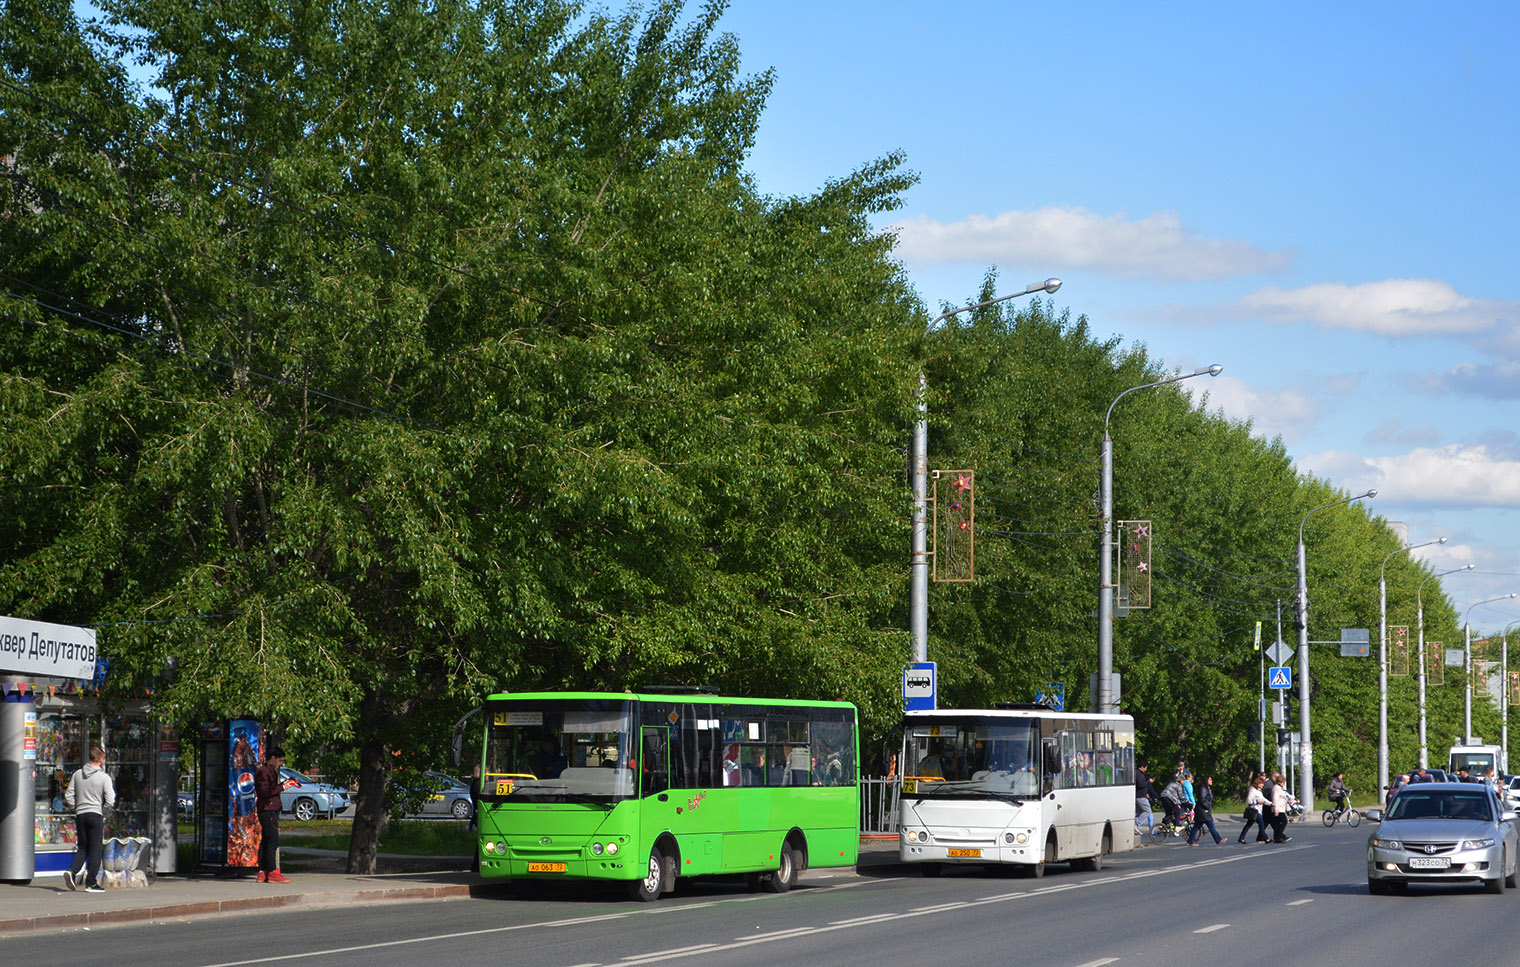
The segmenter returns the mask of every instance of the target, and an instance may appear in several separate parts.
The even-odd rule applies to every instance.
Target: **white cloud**
[[[1388,418],[1368,432],[1362,439],[1371,444],[1402,446],[1429,446],[1439,443],[1443,436],[1432,426],[1404,427],[1397,418]]]
[[[1123,277],[1150,277],[1161,280],[1197,281],[1281,271],[1290,263],[1291,253],[1267,251],[1237,240],[1206,238],[1187,232],[1176,212],[1160,212],[1135,220],[1120,214],[1104,216],[1079,208],[1048,207],[1036,210],[1003,212],[993,217],[973,215],[951,224],[923,216],[892,226],[898,234],[897,253],[911,268],[946,263],[1021,264],[1083,269]]]
[[[1240,299],[1237,310],[1273,322],[1287,323],[1312,322],[1335,328],[1399,337],[1484,334],[1501,326],[1504,317],[1520,317],[1520,305],[1510,302],[1477,299],[1461,295],[1448,283],[1433,279],[1393,279],[1357,285],[1323,283],[1292,290],[1269,286]]]
[[[1469,362],[1460,364],[1442,373],[1411,377],[1406,382],[1412,389],[1430,395],[1460,395],[1496,400],[1520,399],[1520,362],[1512,362],[1481,365]]]
[[[1403,454],[1387,457],[1370,457],[1343,451],[1325,451],[1307,456],[1298,461],[1302,468],[1354,492],[1376,487],[1382,500],[1404,505],[1422,505],[1455,508],[1495,507],[1520,508],[1520,462],[1497,456],[1481,445],[1456,444],[1438,448],[1417,448]]]
[[[1228,419],[1242,422],[1251,421],[1253,435],[1269,439],[1279,436],[1289,443],[1311,430],[1318,419],[1318,406],[1314,399],[1296,385],[1273,390],[1253,388],[1242,380],[1222,374],[1211,380],[1190,380],[1182,384],[1197,402],[1207,393],[1207,405],[1210,412],[1218,412]]]

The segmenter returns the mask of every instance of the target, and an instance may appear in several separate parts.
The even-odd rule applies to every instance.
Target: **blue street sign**
[[[903,697],[905,710],[932,710],[936,709],[937,685],[936,667],[934,662],[909,663],[903,670]]]
[[[1290,689],[1292,685],[1292,672],[1289,666],[1273,666],[1268,669],[1268,687],[1274,689]]]
[[[1048,683],[1045,690],[1037,693],[1034,703],[1044,705],[1056,711],[1064,710],[1064,699],[1065,687],[1064,683]]]

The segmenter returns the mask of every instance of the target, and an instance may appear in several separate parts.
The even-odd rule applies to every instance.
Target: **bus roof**
[[[854,704],[850,702],[784,698],[759,698],[707,693],[552,691],[544,692],[495,693],[487,696],[486,701],[522,700],[545,701],[570,700],[607,700],[694,704],[714,704],[750,705],[758,707],[793,706],[845,708],[855,709]]]
[[[1054,718],[1088,720],[1101,720],[1130,719],[1128,715],[1120,713],[1107,713],[1073,712],[1054,710],[1047,707],[1030,705],[1013,708],[976,709],[958,709],[944,708],[929,710],[911,710],[903,712],[905,719],[940,716],[977,716],[1023,718]]]

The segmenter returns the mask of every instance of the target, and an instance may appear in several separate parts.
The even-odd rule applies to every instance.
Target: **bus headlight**
[[[596,856],[602,855],[603,851],[603,845],[600,843],[593,843],[591,847],[591,853]]]
[[[609,842],[606,846],[606,851],[608,855],[614,855],[617,853],[619,848],[617,842]]]
[[[1014,835],[1014,842],[1020,845],[1026,844],[1030,838],[1030,834],[1026,831],[1020,831]]]

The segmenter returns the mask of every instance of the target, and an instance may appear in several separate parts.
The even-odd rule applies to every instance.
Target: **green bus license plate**
[[[948,849],[948,856],[952,857],[973,858],[977,858],[981,857],[981,849]]]
[[[565,872],[566,866],[564,862],[530,862],[528,865],[528,872],[533,873],[561,873]]]

